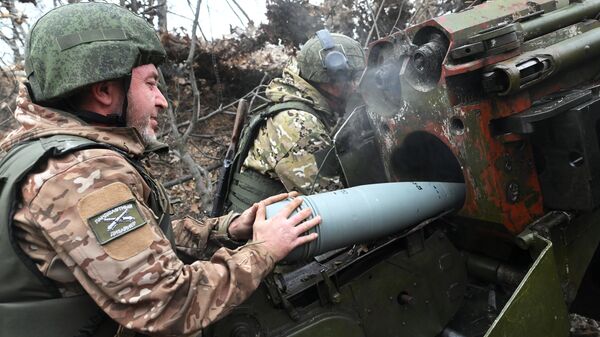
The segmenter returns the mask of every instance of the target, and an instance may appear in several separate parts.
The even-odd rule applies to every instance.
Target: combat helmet
[[[350,37],[340,34],[330,33],[326,30],[321,30],[304,44],[297,55],[298,65],[301,77],[309,81],[317,83],[330,83],[342,79],[350,79],[355,75],[362,72],[365,67],[365,54],[359,43]],[[327,62],[328,57],[332,62]]]
[[[31,97],[34,102],[49,102],[70,96],[79,89],[94,83],[130,76],[132,68],[151,63],[157,66],[164,61],[166,54],[155,31],[144,19],[117,5],[104,3],[77,3],[59,7],[42,16],[33,27],[27,41],[25,60],[25,68]]]

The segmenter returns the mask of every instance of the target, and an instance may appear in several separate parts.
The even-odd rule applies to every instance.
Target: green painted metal
[[[591,213],[583,214],[573,219],[570,223],[555,227],[551,230],[551,238],[554,245],[554,251],[559,275],[561,279],[561,283],[565,298],[568,303],[574,299],[578,289],[595,251],[600,241],[600,211],[596,211]]]
[[[600,27],[600,22],[593,20],[587,20],[562,29],[554,31],[543,36],[528,41],[522,45],[523,53],[528,52],[547,47],[560,42],[574,37],[596,28]]]
[[[377,256],[358,264],[373,265],[363,270],[359,265],[357,270],[351,266],[330,276],[328,280],[323,281],[322,273],[304,274],[303,279],[321,281],[289,299],[284,289],[274,290],[276,282],[269,287],[265,283],[244,303],[235,309],[230,314],[209,327],[204,336],[230,336],[235,337],[260,335],[275,337],[286,336],[307,337],[318,336],[345,337],[364,336],[377,337],[400,336],[436,336],[455,314],[462,303],[467,280],[466,266],[463,257],[443,233],[437,232],[422,241],[420,248],[394,247],[401,250],[382,256]]]
[[[433,19],[440,26],[446,31],[454,36],[455,45],[459,45],[464,42],[473,35],[487,29],[500,26],[508,21],[512,21],[513,17],[520,17],[530,14],[530,7],[526,1],[518,0],[506,0],[502,1],[489,1],[470,10],[446,15]],[[556,9],[556,2],[553,0],[539,0],[534,2],[546,13],[551,12]]]
[[[293,337],[307,337],[324,336],[357,337],[361,337],[365,336],[359,322],[347,316],[339,315],[330,315],[332,316],[313,317],[305,327],[295,332],[291,333],[286,336]]]
[[[345,291],[350,291],[355,300],[356,309],[360,312],[362,322],[367,336],[435,336],[440,332],[462,304],[466,283],[466,272],[464,260],[448,240],[441,232],[433,235],[424,242],[423,250],[413,255],[407,251],[401,252],[386,261],[375,266],[368,272],[355,279]]]
[[[490,68],[490,71],[499,72],[503,73],[508,86],[500,95],[505,95],[516,92],[532,85],[543,81],[562,70],[572,67],[579,63],[592,59],[600,54],[600,28],[596,28],[552,45],[546,48],[541,49],[522,54],[515,58],[496,64]],[[523,74],[523,70],[521,66],[529,62],[540,62],[547,62],[547,70],[539,72],[539,76],[532,80],[526,79]]]
[[[524,40],[532,39],[543,35],[586,19],[594,18],[600,11],[600,1],[594,0],[586,0],[588,1],[574,2],[568,6],[552,12],[548,14],[545,14],[534,20],[525,21],[521,26],[524,34]]]
[[[485,337],[513,337],[517,336],[540,337],[569,337],[569,324],[567,307],[562,294],[558,272],[555,262],[555,256],[552,242],[533,232],[530,238],[530,251],[535,260],[525,277],[485,335]]]

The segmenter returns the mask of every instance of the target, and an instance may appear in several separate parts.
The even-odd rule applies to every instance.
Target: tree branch
[[[393,25],[388,35],[390,35],[394,32],[394,28],[395,30],[398,23],[400,18],[401,18],[405,3],[406,3],[406,0],[403,0],[399,8],[398,16],[397,17],[394,24]]]
[[[236,0],[231,0],[239,9],[249,22],[253,22],[243,9],[237,2]]]
[[[241,18],[234,9],[231,5],[229,1],[230,0],[226,0],[226,2],[228,6],[238,19],[240,21],[242,28],[245,25],[242,19]]]
[[[367,37],[365,44],[365,49],[367,47],[370,41],[372,34],[374,30],[375,29],[377,33],[378,39],[381,38],[378,28],[377,23],[378,19],[382,9],[383,9],[386,0],[382,0],[382,1],[375,17],[374,16],[374,21],[370,31]]]
[[[192,29],[192,39],[188,56],[185,64],[189,71],[189,79],[191,84],[193,95],[193,111],[192,116],[186,130],[183,135],[179,133],[175,115],[171,107],[167,108],[171,126],[171,130],[176,138],[174,153],[188,168],[192,177],[195,180],[196,190],[204,207],[210,207],[210,194],[211,186],[208,171],[196,163],[195,161],[187,151],[186,146],[193,129],[195,128],[201,110],[200,97],[200,92],[197,86],[194,69],[194,57],[197,41],[196,29],[198,25],[198,20],[200,8],[202,0],[198,0],[196,4],[196,10],[194,14],[194,19]]]
[[[176,185],[178,185],[186,182],[195,178],[191,175],[185,175],[176,179],[163,183],[164,188],[170,188]],[[212,171],[222,166],[222,162],[218,162],[216,163],[211,165],[206,168],[207,171]]]

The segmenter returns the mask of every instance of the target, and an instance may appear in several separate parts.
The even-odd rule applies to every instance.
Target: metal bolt
[[[341,301],[341,294],[339,292],[335,292],[331,297],[331,301],[336,304],[339,304]]]
[[[398,300],[399,304],[404,305],[409,305],[413,303],[414,299],[413,297],[406,293],[402,293],[398,296]]]
[[[505,164],[504,166],[505,170],[509,172],[512,171],[512,163],[510,159],[508,158],[505,159]]]
[[[520,194],[520,189],[518,183],[514,182],[510,182],[506,187],[506,195],[507,199],[510,203],[514,203],[518,201]]]

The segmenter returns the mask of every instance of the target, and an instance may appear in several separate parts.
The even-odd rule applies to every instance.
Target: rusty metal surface
[[[570,66],[553,74],[553,80],[546,80],[506,96],[499,96],[485,93],[482,87],[482,78],[485,67],[537,50],[551,50],[554,46],[598,27],[599,21],[593,20],[573,24],[537,38],[526,41],[520,36],[520,47],[495,54],[484,54],[460,64],[452,60],[450,51],[458,46],[477,41],[473,36],[494,37],[494,28],[500,35],[514,31],[509,25],[520,25],[543,17],[556,9],[553,1],[526,2],[509,0],[488,2],[469,10],[436,18],[408,29],[405,36],[399,33],[372,44],[369,55],[368,69],[361,83],[362,92],[381,147],[387,178],[392,181],[425,180],[464,181],[467,186],[467,198],[460,215],[469,218],[502,225],[507,233],[518,234],[530,223],[544,213],[542,195],[531,142],[519,133],[497,132],[493,126],[498,120],[527,111],[535,102],[561,90],[572,88],[593,81],[600,68],[591,61],[583,67]],[[443,32],[449,41],[445,60],[438,70],[435,62],[423,63],[420,59],[416,67],[414,55],[438,32]],[[433,85],[420,77],[426,71],[440,73],[439,81]],[[596,0],[588,0],[584,3],[594,7],[600,2]],[[423,64],[431,64],[431,69],[415,69]],[[571,10],[569,6],[559,11]]]

